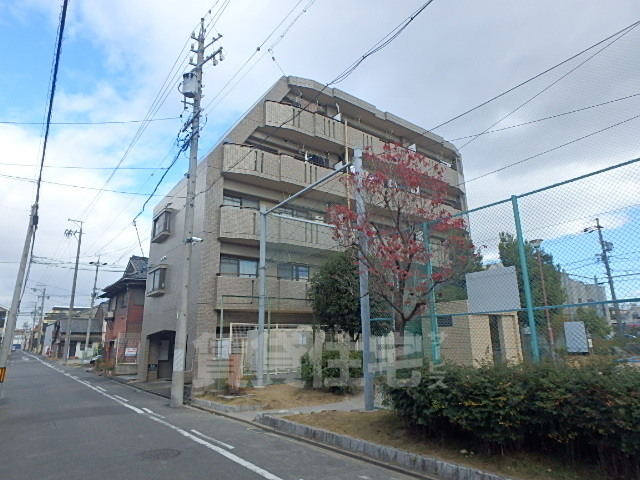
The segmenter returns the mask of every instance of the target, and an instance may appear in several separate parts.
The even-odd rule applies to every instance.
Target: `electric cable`
[[[400,35],[409,24],[433,2],[433,0],[429,0],[420,7],[402,23],[396,27],[351,65],[341,73],[331,82],[326,86],[330,86],[342,82],[352,74],[365,59],[381,50],[387,46]]]
[[[506,119],[544,93],[563,80],[588,62],[633,30],[633,28],[626,30],[625,32],[613,39],[608,43],[567,72],[562,75],[550,84],[502,117],[497,121],[491,125],[481,133],[472,138],[457,148],[460,150],[474,141],[486,132]]]
[[[147,120],[136,120],[114,121],[83,122],[50,122],[49,125],[100,125],[119,124],[142,123],[146,121],[151,122],[171,120],[179,119],[181,117],[177,116],[178,117],[155,118]],[[6,121],[0,121],[0,124],[17,125],[46,125],[46,122],[28,122]]]
[[[68,0],[64,0],[61,11],[56,44],[55,51],[53,71],[51,79],[49,99],[48,103],[42,152],[36,186],[36,193],[31,220],[33,227],[30,243],[29,261],[24,279],[21,293],[18,302],[17,308],[19,311],[19,306],[22,300],[29,278],[31,267],[31,260],[34,251],[38,221],[39,202],[41,189],[43,171],[50,129],[50,125],[56,90],[58,73],[65,27],[68,4]]]

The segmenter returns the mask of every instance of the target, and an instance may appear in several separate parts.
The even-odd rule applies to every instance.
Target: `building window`
[[[437,317],[437,321],[438,327],[453,327],[453,317],[450,315],[440,315]]]
[[[276,210],[276,213],[289,216],[291,217],[309,219],[311,218],[311,213],[307,210],[291,207],[281,207]]]
[[[300,280],[309,280],[309,266],[305,265],[291,264],[280,264],[277,268],[277,275],[279,279]]]
[[[128,292],[124,292],[122,295],[121,300],[121,305],[119,306],[123,307],[123,308],[128,306],[129,293]]]
[[[221,256],[220,269],[220,275],[242,277],[248,277],[253,278],[257,277],[258,269],[258,261],[254,259],[246,259],[237,257],[225,256]]]
[[[166,267],[162,267],[158,267],[150,272],[148,281],[149,289],[147,295],[152,296],[163,295],[166,285]]]
[[[162,241],[169,236],[171,231],[172,223],[173,212],[169,210],[163,210],[159,215],[154,218],[153,223],[152,238],[151,242],[157,243]]]
[[[134,306],[143,306],[144,304],[144,289],[138,288],[137,288],[130,291],[132,300]]]
[[[256,200],[240,196],[225,193],[223,196],[223,206],[234,206],[242,208],[259,209],[259,202]]]

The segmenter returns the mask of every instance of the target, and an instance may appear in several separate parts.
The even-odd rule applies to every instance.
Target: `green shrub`
[[[425,368],[420,384],[415,387],[393,388],[385,385],[384,391],[390,405],[408,424],[422,427],[428,434],[446,437],[465,437],[475,442],[476,448],[491,452],[525,449],[543,452],[555,451],[573,458],[597,459],[602,469],[611,473],[613,478],[640,478],[640,370],[611,361],[601,362],[590,362],[580,365],[554,365],[546,363],[511,366],[501,365],[476,368],[448,365],[444,370],[444,388],[430,388],[434,382]]]
[[[349,382],[339,382],[341,375],[340,368],[328,365],[331,360],[338,360],[341,353],[337,350],[323,350],[322,353],[320,369],[320,376],[323,387],[333,379],[337,383],[342,383],[339,385],[332,385],[327,387],[329,390],[340,393],[347,393],[351,392],[354,386],[359,383],[357,380],[363,378],[362,359],[362,351],[349,351],[349,359],[357,361],[359,367],[349,366]],[[304,381],[307,388],[313,388],[314,384],[314,368],[312,359],[308,353],[301,357],[301,379]]]

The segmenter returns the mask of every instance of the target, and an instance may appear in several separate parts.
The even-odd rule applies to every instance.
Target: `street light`
[[[538,268],[540,277],[543,296],[543,300],[545,308],[545,312],[550,350],[552,359],[555,361],[556,357],[555,352],[555,344],[554,335],[551,323],[545,280],[541,257],[541,245],[543,241],[542,239],[535,239],[528,242],[535,249],[536,253]]]

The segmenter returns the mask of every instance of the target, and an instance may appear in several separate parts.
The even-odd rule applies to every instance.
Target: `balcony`
[[[262,184],[266,187],[282,190],[284,185],[297,189],[301,189],[331,173],[333,169],[302,161],[287,155],[279,155],[240,145],[227,144],[224,148],[223,171],[225,175],[230,176],[238,175],[254,177],[252,183]],[[345,187],[336,177],[318,187],[317,192],[327,193],[343,197],[345,191]]]
[[[221,211],[220,231],[219,236],[223,239],[227,238],[229,239],[250,240],[253,242],[242,242],[245,243],[256,243],[259,239],[259,212],[254,209],[234,207],[235,206],[222,206]]]
[[[327,250],[335,250],[339,246],[332,238],[332,231],[330,227],[277,216],[269,215],[267,219],[267,243],[291,245],[298,249]],[[241,243],[257,244],[259,240],[259,211],[229,206],[222,206],[221,209],[220,238],[225,239],[245,240]]]
[[[304,281],[284,280],[268,276],[267,281],[267,309],[273,312],[308,313],[312,312],[308,299],[309,282]],[[258,279],[227,276],[217,276],[217,296],[216,309],[247,311],[258,311]]]

